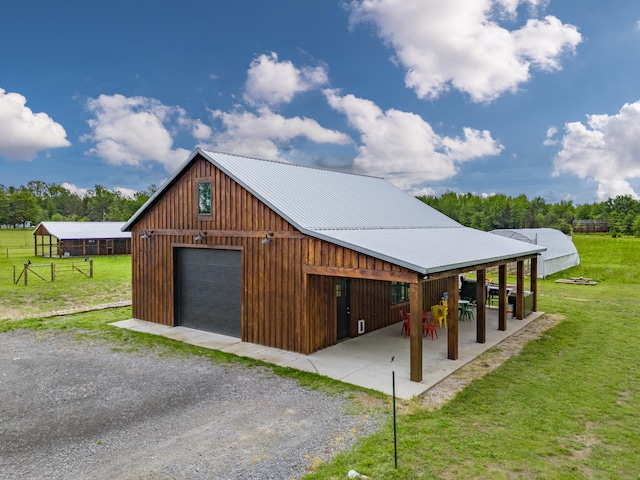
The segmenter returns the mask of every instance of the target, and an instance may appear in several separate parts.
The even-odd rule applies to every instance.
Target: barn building
[[[67,222],[45,221],[39,224],[33,232],[34,240],[35,255],[46,257],[70,257],[108,255],[122,255],[131,253],[131,233],[122,231],[125,222]]]
[[[524,261],[530,261],[534,272],[540,247],[465,227],[379,178],[197,149],[122,228],[132,234],[132,305],[134,318],[171,326],[184,326],[238,337],[243,341],[308,354],[346,339],[399,322],[401,309],[411,314],[410,355],[411,381],[422,381],[422,312],[440,301],[445,291],[450,305],[458,306],[458,274],[476,271],[479,305],[485,299],[485,269],[498,266],[500,277],[499,329],[506,330],[506,264],[517,261],[517,293],[521,306],[524,289]],[[458,359],[458,309],[450,307],[447,333],[448,359]],[[486,331],[484,308],[477,309],[477,342],[485,342]],[[535,309],[536,275],[530,275]],[[517,308],[517,318],[524,318],[524,308]]]

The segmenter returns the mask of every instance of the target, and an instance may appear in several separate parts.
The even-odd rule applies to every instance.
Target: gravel
[[[353,414],[353,400],[343,395],[330,396],[301,386],[295,381],[278,377],[265,368],[249,368],[239,364],[216,364],[202,357],[161,356],[152,350],[129,352],[116,350],[112,344],[86,337],[78,338],[71,332],[40,332],[17,330],[0,335],[0,479],[11,479],[298,479],[316,464],[351,446],[358,437],[374,432],[383,420],[382,415]]]

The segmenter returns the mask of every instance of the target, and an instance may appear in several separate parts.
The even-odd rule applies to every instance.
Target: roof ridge
[[[320,230],[404,230],[433,229],[456,228],[465,228],[465,225],[458,224],[460,225],[438,226],[381,226],[359,227],[306,227],[307,229],[315,231]]]
[[[260,158],[255,156],[238,154],[202,148],[199,149],[202,153],[226,155],[232,157],[236,157],[243,158],[265,162],[285,165],[289,166],[337,173],[357,176],[385,180],[385,178],[377,176],[343,170],[339,170],[330,168],[299,164],[280,160]]]

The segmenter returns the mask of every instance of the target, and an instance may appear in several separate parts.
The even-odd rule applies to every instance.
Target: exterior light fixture
[[[206,236],[206,231],[200,231],[194,238],[195,241],[203,241]]]
[[[144,230],[142,235],[141,236],[142,239],[147,239],[151,238],[153,231],[151,230]]]
[[[272,239],[270,238],[273,237],[274,233],[271,231],[269,231],[261,241],[262,244],[267,244],[271,243]]]

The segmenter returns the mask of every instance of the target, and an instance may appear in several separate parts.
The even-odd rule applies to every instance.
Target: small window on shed
[[[198,215],[212,215],[212,187],[211,182],[202,182],[198,184]]]
[[[391,303],[394,304],[401,303],[409,301],[409,284],[402,282],[391,282]]]

